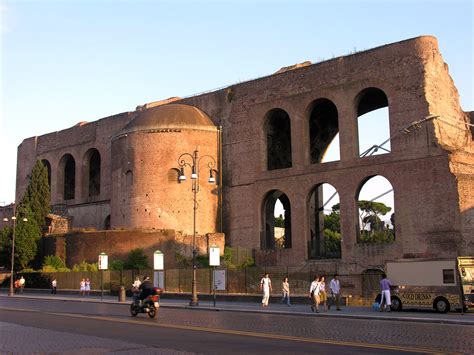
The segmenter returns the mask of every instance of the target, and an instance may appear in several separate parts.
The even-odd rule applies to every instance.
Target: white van
[[[403,308],[419,308],[434,309],[442,313],[463,308],[474,307],[474,257],[459,257],[451,259],[406,259],[386,262],[386,274],[394,287],[391,293],[392,310],[399,311]]]

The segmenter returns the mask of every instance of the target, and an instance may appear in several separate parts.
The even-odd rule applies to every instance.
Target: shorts
[[[319,295],[320,297],[320,302],[326,302],[327,300],[327,293],[324,291],[320,291]]]

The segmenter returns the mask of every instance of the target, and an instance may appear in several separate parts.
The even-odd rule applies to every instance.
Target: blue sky
[[[433,1],[189,1],[3,1],[1,5],[1,100],[0,141],[3,165],[0,188],[0,204],[14,199],[16,164],[16,148],[24,138],[64,129],[82,121],[91,121],[120,112],[134,110],[137,105],[174,96],[184,96],[271,74],[282,67],[309,60],[315,62],[425,34],[436,35],[442,53],[461,96],[463,110],[473,110],[473,4],[469,0]]]

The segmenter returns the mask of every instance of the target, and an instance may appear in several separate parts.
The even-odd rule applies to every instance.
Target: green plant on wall
[[[131,250],[128,256],[127,260],[124,265],[125,269],[134,270],[140,270],[149,269],[148,259],[144,252],[142,248],[138,248]]]
[[[79,264],[75,264],[72,269],[72,271],[98,271],[98,263],[88,263],[84,261]]]
[[[44,258],[42,266],[42,271],[47,272],[56,272],[54,271],[63,272],[70,271],[66,266],[63,260],[58,256],[49,255]]]

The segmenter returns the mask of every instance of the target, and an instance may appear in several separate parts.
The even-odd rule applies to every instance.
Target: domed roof
[[[134,119],[125,126],[121,133],[122,134],[145,130],[176,129],[214,130],[217,128],[206,113],[193,106],[181,104],[167,104],[139,111]]]

